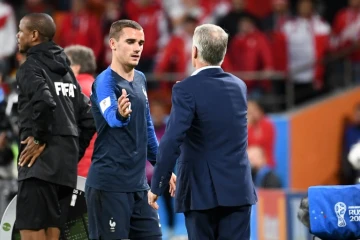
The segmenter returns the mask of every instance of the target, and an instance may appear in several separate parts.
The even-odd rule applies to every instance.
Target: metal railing
[[[259,81],[285,81],[285,95],[279,96],[280,95],[264,96],[264,100],[269,103],[273,102],[285,104],[287,109],[290,109],[294,107],[295,99],[295,94],[294,81],[292,80],[292,76],[320,65],[327,67],[327,79],[328,84],[332,90],[348,87],[353,84],[352,78],[353,72],[353,67],[351,62],[347,57],[360,48],[358,43],[348,48],[328,55],[319,61],[305,64],[294,70],[290,73],[278,71],[268,71],[246,72],[230,72],[241,79],[255,79]],[[163,81],[175,82],[180,81],[188,76],[187,74],[183,73],[146,73],[147,80],[150,82]],[[329,68],[330,64],[335,64],[339,65],[343,64],[342,71],[337,72],[337,68],[335,67]],[[337,75],[342,72],[341,76]]]

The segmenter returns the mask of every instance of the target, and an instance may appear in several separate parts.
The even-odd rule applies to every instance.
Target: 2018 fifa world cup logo
[[[346,226],[346,222],[344,216],[345,218],[346,208],[347,208],[345,203],[341,202],[337,202],[339,203],[336,203],[334,208],[336,215],[338,219],[338,227],[344,227]]]

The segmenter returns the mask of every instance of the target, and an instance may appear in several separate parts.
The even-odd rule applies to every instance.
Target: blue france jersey
[[[147,182],[145,173],[146,159],[149,159],[154,165],[158,148],[158,143],[151,118],[150,113],[146,90],[146,78],[142,72],[135,71],[134,78],[131,82],[124,79],[109,67],[96,78],[92,88],[91,102],[92,104],[92,111],[95,121],[98,135],[95,143],[91,166],[87,178],[86,185],[93,188],[105,191],[128,192],[135,192],[149,189]],[[122,95],[122,89],[126,89],[131,105],[132,113],[128,119],[123,119],[118,111],[117,100]]]

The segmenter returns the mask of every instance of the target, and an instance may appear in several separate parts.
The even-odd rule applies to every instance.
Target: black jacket
[[[47,144],[45,150],[39,157],[31,168],[25,167],[19,167],[19,180],[34,177],[54,183],[71,187],[76,187],[77,171],[77,165],[78,161],[82,156],[92,137],[95,132],[95,124],[90,109],[90,104],[89,100],[81,91],[81,89],[74,75],[69,66],[69,62],[62,48],[57,45],[53,42],[45,42],[30,48],[27,54],[27,60],[19,69],[16,76],[19,89],[18,109],[19,117],[20,141],[24,140],[29,136],[33,136],[34,138]],[[25,145],[20,145],[20,152],[24,149]]]

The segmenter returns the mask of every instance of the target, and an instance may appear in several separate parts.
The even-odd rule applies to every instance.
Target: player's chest
[[[133,111],[136,110],[145,109],[148,102],[147,94],[145,84],[142,83],[138,81],[134,81],[132,82],[126,82],[122,84],[117,85],[115,93],[117,99],[120,97],[122,93],[122,89],[125,89],[128,95],[131,104],[131,108]]]

